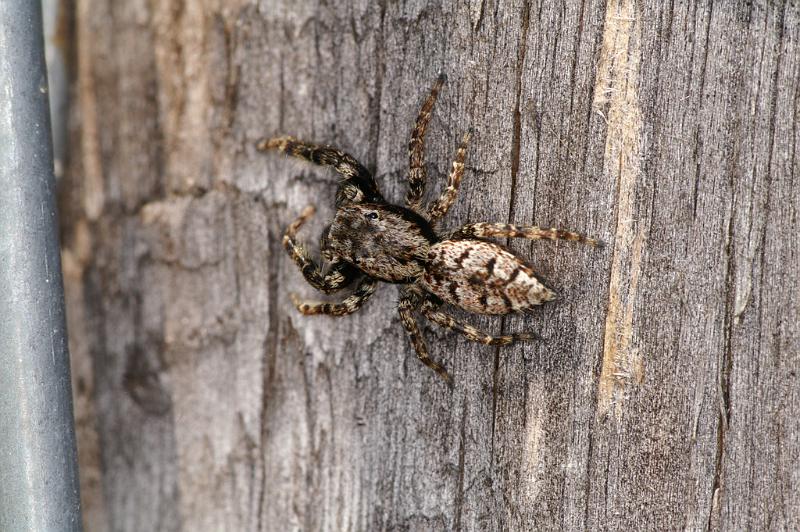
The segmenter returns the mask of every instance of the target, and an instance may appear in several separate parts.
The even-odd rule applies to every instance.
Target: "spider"
[[[381,194],[371,173],[350,155],[330,146],[316,145],[288,137],[261,139],[256,146],[259,151],[276,150],[292,156],[335,169],[341,176],[335,198],[336,216],[322,233],[320,243],[321,256],[329,264],[322,270],[296,240],[297,231],[316,211],[309,205],[287,229],[282,244],[310,285],[329,295],[361,278],[353,294],[336,303],[304,302],[291,293],[292,301],[302,314],[341,316],[356,312],[375,292],[378,281],[400,284],[399,316],[420,361],[451,384],[451,379],[445,368],[431,359],[414,314],[417,310],[427,319],[445,328],[457,331],[470,340],[489,345],[506,345],[518,341],[535,339],[537,335],[529,332],[492,336],[441,310],[443,304],[448,303],[473,313],[499,315],[514,312],[530,312],[533,307],[554,299],[557,295],[542,283],[528,264],[505,247],[485,239],[495,237],[576,241],[598,246],[599,241],[571,231],[498,223],[470,223],[450,233],[439,233],[434,229],[455,200],[463,174],[466,149],[473,130],[464,135],[455,157],[446,187],[440,197],[425,207],[421,204],[427,179],[424,157],[424,138],[434,105],[446,78],[442,73],[434,84],[418,115],[408,147],[410,164],[409,187],[403,206],[388,203]]]

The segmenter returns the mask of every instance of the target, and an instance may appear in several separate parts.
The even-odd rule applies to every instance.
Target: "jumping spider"
[[[431,360],[414,315],[415,310],[439,326],[458,331],[470,340],[489,345],[505,345],[516,341],[535,339],[533,332],[492,336],[438,309],[445,302],[474,313],[499,315],[517,311],[530,312],[533,307],[554,299],[556,294],[541,283],[527,264],[506,248],[484,239],[492,237],[515,237],[533,239],[566,240],[598,245],[598,241],[570,231],[497,223],[471,223],[449,234],[438,233],[433,229],[454,202],[464,171],[465,152],[472,131],[465,134],[456,155],[446,188],[439,198],[426,207],[421,204],[427,178],[424,160],[424,137],[435,101],[446,78],[440,75],[420,111],[408,147],[410,163],[409,186],[404,206],[390,204],[383,198],[370,172],[351,156],[333,147],[310,144],[290,137],[263,139],[256,144],[259,151],[276,150],[320,165],[333,167],[342,177],[335,198],[336,213],[333,221],[322,233],[320,247],[322,256],[329,264],[325,274],[295,239],[296,232],[316,211],[311,205],[286,230],[282,244],[300,269],[307,282],[320,291],[329,294],[347,286],[360,275],[361,279],[353,294],[338,303],[306,303],[291,295],[296,308],[304,315],[325,314],[339,317],[357,311],[374,292],[378,281],[400,284],[399,315],[420,360],[450,383],[450,377],[442,366]]]

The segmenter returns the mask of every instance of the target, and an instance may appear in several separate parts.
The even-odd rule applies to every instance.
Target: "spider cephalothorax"
[[[340,316],[355,312],[374,292],[378,281],[401,284],[400,317],[420,360],[449,382],[449,377],[444,368],[430,359],[414,315],[415,310],[438,325],[458,331],[471,340],[490,345],[503,345],[536,337],[531,332],[492,337],[438,309],[445,302],[474,313],[495,314],[530,311],[532,307],[554,299],[555,293],[541,283],[530,266],[506,248],[484,239],[495,237],[580,241],[597,246],[597,241],[569,231],[498,223],[476,223],[466,225],[446,236],[437,235],[433,227],[454,202],[463,173],[466,148],[471,133],[465,135],[459,148],[445,190],[439,198],[424,208],[421,203],[427,177],[424,162],[424,136],[437,95],[446,78],[442,74],[434,85],[418,116],[409,145],[409,187],[404,206],[390,204],[382,197],[371,174],[351,156],[332,147],[315,145],[287,137],[265,139],[256,144],[259,150],[275,149],[296,157],[334,168],[342,177],[337,190],[335,203],[337,210],[333,221],[322,234],[320,248],[323,258],[329,263],[325,274],[308,256],[304,248],[295,242],[296,231],[314,212],[314,207],[307,207],[298,219],[287,228],[283,243],[310,285],[326,293],[331,293],[361,278],[354,293],[339,303],[306,303],[292,297],[299,311],[306,315],[321,314]]]
[[[383,203],[345,203],[339,207],[326,237],[325,250],[357,267],[366,274],[383,281],[394,283],[413,283],[423,272],[430,245],[436,241],[436,236],[432,228],[424,218],[413,211],[399,206]]]

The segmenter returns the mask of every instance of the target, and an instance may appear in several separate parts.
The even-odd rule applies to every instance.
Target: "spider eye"
[[[364,215],[367,220],[374,220],[378,219],[378,213],[374,212],[368,212]]]

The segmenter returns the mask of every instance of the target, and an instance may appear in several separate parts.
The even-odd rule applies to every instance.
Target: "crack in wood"
[[[641,175],[641,140],[642,120],[638,90],[639,65],[641,54],[641,29],[634,0],[614,0],[607,5],[603,39],[592,106],[603,116],[601,108],[607,108],[607,136],[604,158],[605,171],[617,178],[617,214],[612,263],[609,281],[609,297],[604,336],[603,360],[598,393],[598,414],[605,414],[613,407],[617,420],[621,417],[626,385],[633,379],[641,380],[643,371],[641,358],[631,344],[634,306],[642,265],[642,254],[646,241],[645,231],[635,220],[635,190]]]

